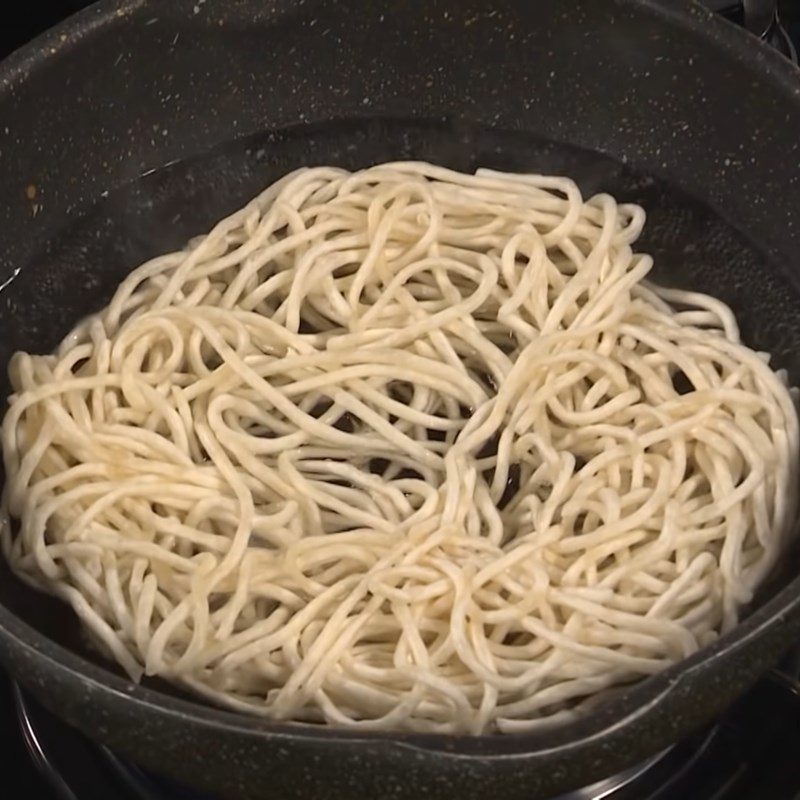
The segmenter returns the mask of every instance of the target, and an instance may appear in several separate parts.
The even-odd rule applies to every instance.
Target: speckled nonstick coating
[[[0,294],[0,369],[16,347],[47,351],[80,315],[101,305],[122,275],[149,255],[182,242],[294,165],[330,161],[352,167],[391,157],[424,157],[463,168],[481,165],[573,173],[586,190],[606,189],[645,204],[651,217],[644,245],[655,254],[662,279],[716,293],[734,306],[750,344],[772,350],[797,382],[800,376],[800,74],[767,48],[685,0],[522,0],[449,2],[253,0],[119,0],[97,3],[0,65],[0,283],[20,273]],[[136,687],[85,648],[69,610],[23,586],[0,566],[0,660],[47,706],[95,738],[158,771],[233,798],[500,798],[534,800],[589,783],[649,756],[712,719],[757,678],[800,633],[800,566],[795,548],[746,621],[712,647],[619,695],[582,722],[533,735],[476,737],[359,734],[323,727],[271,724],[207,706],[157,683]]]

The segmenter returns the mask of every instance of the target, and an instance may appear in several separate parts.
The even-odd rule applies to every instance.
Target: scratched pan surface
[[[18,347],[46,353],[82,315],[102,306],[124,274],[150,256],[180,246],[277,177],[302,164],[336,164],[352,168],[390,159],[422,158],[464,170],[478,166],[569,174],[589,193],[602,190],[644,205],[650,219],[640,246],[655,255],[660,282],[712,292],[733,306],[748,344],[768,351],[800,382],[800,75],[774,55],[689,3],[609,0],[475,3],[173,1],[101,2],[0,66],[0,284],[0,393],[7,394],[5,363]],[[712,647],[613,698],[587,719],[543,734],[478,738],[354,733],[323,727],[269,724],[208,706],[157,682],[136,687],[86,648],[72,616],[61,604],[24,588],[0,565],[0,658],[45,704],[96,738],[156,770],[231,798],[304,797],[546,798],[628,767],[706,723],[759,677],[800,632],[800,563],[791,551],[742,624]]]

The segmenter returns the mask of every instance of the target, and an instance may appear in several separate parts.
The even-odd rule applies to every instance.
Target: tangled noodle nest
[[[570,179],[486,171],[465,175],[421,163],[396,163],[352,173],[328,167],[292,172],[182,251],[152,259],[126,278],[107,307],[78,326],[54,355],[15,354],[10,369],[14,391],[3,427],[7,514],[19,523],[3,530],[4,553],[22,578],[69,601],[98,643],[134,678],[158,674],[235,708],[279,719],[322,721],[365,728],[447,732],[518,731],[578,714],[601,691],[656,672],[698,650],[737,622],[737,612],[772,565],[793,515],[799,429],[791,396],[764,356],[742,346],[731,310],[708,295],[656,288],[644,282],[653,260],[630,249],[644,225],[644,210],[601,194],[585,201]]]

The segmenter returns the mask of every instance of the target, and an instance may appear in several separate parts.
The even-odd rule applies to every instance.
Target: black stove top
[[[553,800],[800,800],[800,645],[779,671],[768,674],[711,729],[703,731],[627,773]],[[203,794],[152,775],[95,744],[42,708],[35,700],[25,695],[0,672],[0,749],[6,786],[14,786],[14,798],[49,800],[215,800]],[[7,12],[0,11],[0,58],[67,15],[90,3],[86,0],[28,0],[25,22],[2,19]],[[787,0],[781,4],[782,27],[774,23],[761,34],[788,55],[800,49],[800,0]],[[740,24],[745,23],[742,0],[705,0],[708,6]]]

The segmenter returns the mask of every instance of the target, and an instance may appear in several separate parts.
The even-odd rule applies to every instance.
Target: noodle
[[[395,163],[351,173],[335,168],[302,169],[282,179],[181,252],[155,258],[127,276],[106,308],[79,324],[53,355],[15,354],[9,368],[14,390],[1,432],[6,471],[2,548],[18,576],[70,603],[96,642],[135,679],[154,674],[188,686],[216,702],[271,718],[429,732],[520,731],[573,717],[612,688],[652,674],[700,649],[736,624],[739,611],[775,563],[794,515],[799,428],[792,396],[765,356],[742,346],[734,316],[724,304],[706,295],[659,288],[645,282],[653,260],[631,249],[646,219],[642,209],[600,194],[585,201],[570,179],[487,171],[468,176],[423,163]]]

